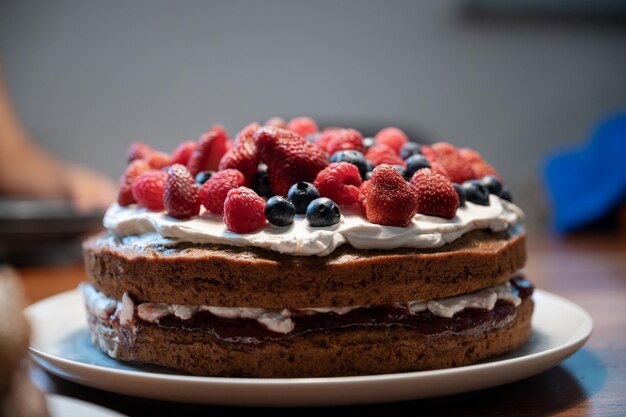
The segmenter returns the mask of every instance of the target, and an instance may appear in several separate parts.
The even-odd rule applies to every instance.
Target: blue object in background
[[[626,199],[626,112],[611,117],[600,123],[588,142],[583,148],[556,153],[548,158],[545,171],[545,178],[553,205],[553,224],[558,231],[567,232],[599,219],[608,213]]]

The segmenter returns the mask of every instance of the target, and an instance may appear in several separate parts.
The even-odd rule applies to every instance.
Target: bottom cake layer
[[[126,317],[121,314],[101,315],[88,308],[88,319],[93,343],[101,350],[117,360],[157,365],[196,375],[260,377],[313,377],[392,373],[445,368],[471,364],[486,358],[517,349],[529,339],[531,331],[531,320],[534,304],[528,291],[521,295],[521,302],[518,306],[506,301],[497,301],[491,310],[468,308],[450,318],[444,318],[422,313],[424,323],[437,323],[438,332],[422,331],[425,327],[405,324],[369,323],[298,333],[287,337],[267,338],[253,343],[226,341],[204,327],[189,327],[147,322],[133,315]],[[242,320],[232,320],[234,325]]]

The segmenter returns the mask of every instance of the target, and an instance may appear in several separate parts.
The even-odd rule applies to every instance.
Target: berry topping
[[[448,174],[448,178],[453,182],[462,183],[465,181],[476,178],[473,170],[470,164],[463,158],[459,152],[459,150],[449,143],[440,142],[434,144],[429,148],[424,147],[422,151],[423,153],[431,163],[436,162],[442,165],[442,166]]]
[[[283,118],[279,117],[271,117],[271,118],[266,121],[265,120],[264,126],[267,127],[274,127],[282,129],[286,129],[287,127],[287,123]]]
[[[404,161],[402,160],[394,149],[384,144],[378,143],[367,150],[365,155],[367,159],[373,162],[377,166],[382,164],[397,165],[405,165]]]
[[[479,153],[472,149],[467,148],[463,148],[459,150],[460,155],[464,158],[467,163],[469,163],[473,170],[476,178],[479,178],[490,175],[494,176],[499,179],[501,178],[498,172],[489,164],[485,161]]]
[[[500,181],[495,176],[489,175],[480,179],[480,182],[488,189],[489,193],[497,195],[501,195],[500,194],[502,190],[502,185]]]
[[[512,194],[509,188],[505,186],[504,186],[500,192],[498,196],[502,199],[511,202],[513,202],[513,199]]]
[[[320,227],[331,226],[339,222],[341,218],[341,213],[339,208],[332,200],[322,197],[314,200],[307,206],[306,215],[307,219],[311,227]]]
[[[215,171],[209,170],[205,171],[202,171],[198,173],[195,177],[195,179],[196,183],[200,186],[202,185],[212,177],[215,173]]]
[[[370,137],[367,137],[363,138],[363,145],[365,149],[366,150],[367,150],[376,144],[376,140],[374,138]]]
[[[314,184],[321,196],[327,197],[334,201],[340,205],[351,205],[357,202],[358,198],[359,190],[362,181],[357,167],[351,163],[345,162],[332,163],[318,174]]]
[[[150,165],[142,159],[136,159],[129,164],[119,181],[118,197],[117,201],[120,206],[127,206],[135,202],[135,199],[132,192],[132,184],[135,178],[144,172],[150,170]]]
[[[166,167],[172,164],[172,160],[170,156],[166,153],[158,151],[156,151],[149,154],[144,158],[148,163],[152,169],[161,169]]]
[[[487,206],[490,204],[489,197],[489,190],[478,180],[472,180],[470,181],[464,182],[461,186],[465,192],[467,201],[480,205]]]
[[[339,151],[335,153],[330,157],[329,162],[333,163],[336,162],[345,162],[350,163],[354,165],[358,168],[360,176],[363,178],[368,171],[368,162],[365,157],[361,152],[353,150],[346,150],[342,151]],[[371,170],[374,168],[373,164]]]
[[[272,190],[278,195],[286,196],[291,185],[303,181],[312,182],[320,171],[328,165],[327,156],[315,145],[296,134],[287,130],[265,127],[258,130],[255,134],[255,142],[262,161],[268,166],[268,173]]]
[[[238,169],[244,176],[245,180],[245,184],[250,184],[254,175],[257,171],[260,160],[254,141],[254,134],[260,127],[259,123],[253,122],[245,127],[238,135],[235,140],[233,147],[224,154],[219,163],[219,170],[230,169]]]
[[[138,204],[150,210],[156,211],[160,211],[164,209],[163,197],[164,195],[164,190],[167,179],[167,173],[160,170],[149,170],[136,177],[132,183],[132,193],[134,198]]]
[[[459,206],[465,206],[466,200],[466,195],[465,190],[461,185],[456,183],[452,183],[452,184],[456,191],[459,198]]]
[[[252,181],[251,187],[258,195],[266,197],[270,197],[274,195],[274,194],[271,188],[270,181],[269,177],[267,173],[267,167],[263,166],[263,169],[259,169],[259,171],[253,176]]]
[[[408,180],[410,177],[408,179],[407,178],[406,170],[404,167],[404,166],[397,165],[393,165],[394,169],[396,169],[404,178]]]
[[[228,230],[240,234],[253,232],[266,224],[267,222],[264,212],[266,204],[265,201],[249,188],[243,187],[239,187],[228,192],[224,205],[224,222]]]
[[[180,164],[174,164],[169,169],[166,183],[164,191],[164,207],[169,216],[179,219],[184,219],[192,217],[198,214],[200,209],[199,195],[199,191],[194,179],[186,167]]]
[[[420,154],[416,154],[409,157],[406,162],[406,176],[411,179],[415,173],[419,170],[425,168],[431,168],[431,164],[429,162],[426,157]]]
[[[150,146],[144,143],[140,142],[133,142],[129,147],[127,151],[127,162],[129,163],[135,160],[141,159],[145,159],[147,155],[155,151]]]
[[[290,119],[285,128],[295,133],[304,138],[306,138],[310,135],[315,134],[318,130],[317,124],[314,119],[305,116],[301,116]]]
[[[301,182],[291,186],[288,192],[288,199],[294,204],[295,208],[297,214],[304,214],[310,202],[320,197],[320,193],[316,187],[312,184],[307,182]]]
[[[191,154],[187,166],[191,174],[195,176],[199,172],[206,170],[217,170],[219,162],[222,157],[230,147],[230,141],[227,133],[222,126],[218,125],[212,127],[209,131],[201,136],[198,141],[198,148]]]
[[[361,153],[365,151],[361,133],[353,129],[333,129],[331,130],[325,130],[316,142],[320,146],[321,144],[325,145],[321,148],[331,155],[342,150],[355,150],[361,152]]]
[[[187,166],[190,158],[193,153],[198,147],[198,143],[193,141],[185,141],[178,146],[172,153],[171,162],[173,164],[178,163]]]
[[[224,214],[224,202],[230,190],[240,187],[244,184],[244,177],[242,173],[234,169],[227,169],[225,170],[216,172],[209,180],[204,183],[200,189],[200,193],[199,200],[204,207],[210,212],[216,214]]]
[[[449,179],[442,175],[434,172],[430,168],[425,168],[417,171],[411,179],[411,184],[417,192],[418,198],[418,212],[422,214],[450,219],[454,217],[459,205],[459,198],[455,189]]]
[[[364,213],[366,213],[366,196],[369,190],[370,182],[368,181],[363,181],[359,189],[358,202],[359,206],[363,212]]]
[[[264,212],[267,219],[271,224],[281,227],[289,225],[293,222],[296,212],[294,204],[288,200],[281,196],[273,196],[267,202]]]
[[[412,221],[418,209],[418,198],[414,189],[407,183],[399,172],[390,165],[384,164],[374,170],[368,186],[362,187],[361,191],[363,195],[362,200],[365,207],[365,213],[369,221],[373,223],[392,226],[407,227]]]
[[[393,148],[397,155],[400,153],[401,149],[409,140],[405,133],[401,130],[395,127],[388,127],[381,130],[377,133],[375,137],[376,141],[380,144],[384,144]]]
[[[400,150],[400,156],[403,160],[407,160],[410,156],[421,153],[421,145],[417,143],[413,142],[408,142],[404,144]]]

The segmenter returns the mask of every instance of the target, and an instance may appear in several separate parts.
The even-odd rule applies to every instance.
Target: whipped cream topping
[[[104,226],[118,235],[123,236],[149,234],[159,243],[165,245],[186,242],[197,244],[218,244],[236,246],[252,246],[297,256],[326,256],[343,244],[348,243],[358,249],[437,248],[453,241],[471,230],[488,229],[498,233],[522,221],[524,214],[517,206],[490,194],[490,206],[482,206],[468,202],[457,210],[456,216],[451,220],[418,214],[407,228],[379,225],[370,222],[354,209],[344,207],[340,223],[329,227],[310,227],[304,215],[298,215],[291,226],[279,227],[270,224],[251,234],[237,234],[227,230],[221,217],[203,211],[200,216],[185,220],[176,220],[161,212],[154,212],[134,206],[124,207],[114,204],[108,210],[104,218]]]
[[[324,314],[332,313],[342,315],[356,309],[372,307],[368,305],[362,306],[328,307],[296,309],[272,309],[237,307],[222,307],[157,303],[142,303],[136,306],[129,295],[125,293],[121,302],[109,298],[89,284],[80,284],[89,311],[98,317],[107,318],[116,313],[119,318],[121,325],[130,325],[135,315],[142,320],[158,324],[160,319],[172,315],[186,321],[199,311],[207,311],[218,318],[231,319],[246,319],[255,320],[267,329],[277,333],[288,334],[296,327],[293,318],[301,315]],[[511,284],[507,282],[473,292],[457,296],[424,301],[413,301],[406,303],[394,303],[394,307],[407,309],[412,315],[427,310],[437,316],[450,318],[467,308],[472,308],[492,310],[499,299],[512,303],[516,308],[521,303],[521,299],[514,290]]]

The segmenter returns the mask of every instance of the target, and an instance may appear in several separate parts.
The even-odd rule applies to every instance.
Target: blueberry
[[[343,150],[334,153],[330,158],[328,162],[347,162],[352,164],[356,166],[359,170],[361,178],[365,177],[368,167],[367,162],[364,156],[361,152],[354,150]]]
[[[461,186],[464,190],[466,194],[467,201],[480,205],[487,206],[490,204],[489,199],[489,190],[478,180],[465,181]]]
[[[498,195],[501,199],[511,202],[513,202],[513,198],[510,190],[508,187],[504,186]]]
[[[195,178],[196,183],[200,185],[204,184],[207,181],[216,173],[213,171],[209,170],[207,171],[203,171],[198,173]]]
[[[399,165],[393,165],[393,169],[394,167],[404,178],[406,174],[406,171],[404,167]]]
[[[293,222],[296,212],[294,204],[288,200],[281,196],[273,196],[267,201],[264,213],[267,219],[271,224],[282,227],[290,224]]]
[[[371,172],[375,169],[376,165],[371,161],[370,160],[366,160],[367,170],[367,172]]]
[[[310,226],[315,227],[321,227],[334,225],[340,221],[341,213],[339,207],[330,199],[323,197],[311,201],[307,208],[306,213]]]
[[[410,179],[414,174],[417,170],[424,168],[430,168],[431,166],[427,159],[423,155],[419,154],[414,154],[407,159],[406,176]]]
[[[417,143],[413,142],[406,142],[402,147],[400,151],[400,156],[403,160],[407,160],[410,156],[417,154],[421,154],[421,145]]]
[[[301,182],[291,186],[288,192],[288,199],[294,204],[297,214],[302,214],[306,213],[308,204],[314,200],[320,197],[320,193],[313,184],[306,182]]]
[[[464,206],[466,202],[467,199],[465,190],[462,186],[457,183],[452,183],[456,191],[459,198],[459,206]]]
[[[367,181],[369,181],[371,179],[372,175],[372,171],[368,171],[365,176],[364,180]]]
[[[365,150],[367,150],[376,144],[376,140],[374,138],[370,137],[367,137],[363,138],[363,144],[365,148]]]
[[[253,176],[252,181],[251,187],[253,191],[254,191],[260,196],[270,197],[274,194],[271,188],[269,177],[265,171],[259,171]]]
[[[494,176],[490,175],[484,177],[480,180],[483,185],[488,189],[491,194],[499,195],[502,189],[502,185],[500,181]]]

